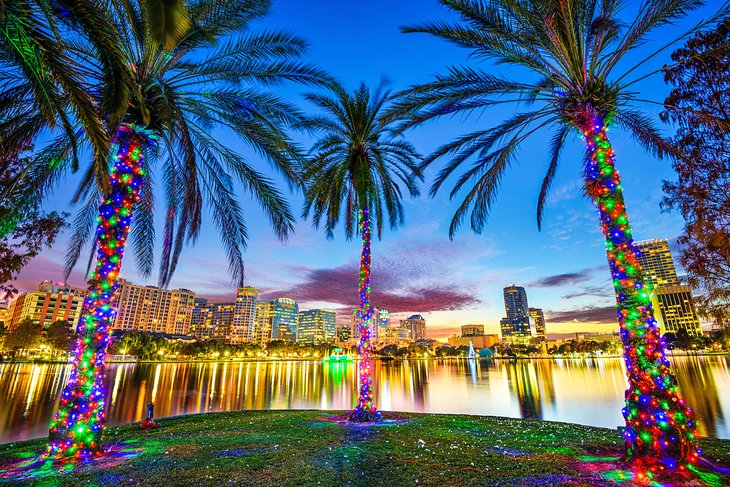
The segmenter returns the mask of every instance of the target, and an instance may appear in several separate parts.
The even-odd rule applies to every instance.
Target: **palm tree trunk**
[[[585,171],[586,190],[598,208],[615,290],[620,329],[629,384],[625,394],[626,405],[622,412],[626,422],[624,433],[626,451],[625,460],[631,463],[641,475],[649,475],[665,469],[684,469],[698,461],[696,426],[692,413],[679,395],[677,382],[670,370],[665,354],[665,343],[653,314],[650,295],[651,289],[645,283],[630,229],[618,174],[614,164],[614,154],[606,133],[607,125],[599,116],[591,116],[589,122],[582,126],[589,158]]]
[[[357,312],[357,318],[360,330],[360,338],[358,347],[360,355],[359,372],[359,395],[356,407],[350,414],[349,420],[359,422],[371,422],[380,420],[380,413],[374,405],[372,397],[372,372],[373,374],[371,332],[372,328],[373,310],[370,304],[370,274],[371,258],[370,254],[371,232],[371,225],[368,209],[360,209],[358,219],[362,240],[362,246],[360,266],[359,289],[359,308]]]
[[[109,196],[100,204],[96,238],[97,258],[95,270],[91,274],[77,330],[74,360],[69,381],[62,394],[58,411],[50,425],[50,454],[55,457],[85,457],[102,454],[101,438],[106,418],[105,411],[104,371],[107,347],[110,343],[110,329],[116,313],[118,290],[117,279],[129,230],[134,205],[137,201],[144,180],[143,157],[143,147],[150,140],[144,131],[129,125],[123,125],[117,133],[112,147],[113,163],[111,170]]]

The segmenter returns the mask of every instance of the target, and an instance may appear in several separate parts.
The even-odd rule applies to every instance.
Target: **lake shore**
[[[452,361],[481,360],[572,360],[618,358],[623,358],[622,354],[606,354],[604,355],[578,355],[560,356],[554,355],[518,356],[514,357],[508,356],[495,356],[486,358],[478,357],[471,359],[463,357],[376,357],[376,360],[385,361]],[[292,361],[309,362],[322,362],[323,358],[303,357],[250,357],[252,358],[204,359],[173,359],[137,360],[131,358],[127,360],[110,360],[106,363],[159,363],[163,364],[186,363],[203,363],[272,362],[288,362]],[[667,358],[678,357],[702,357],[725,356],[730,355],[730,351],[691,353],[671,351],[667,353]],[[48,359],[22,360],[0,361],[0,365],[5,364],[57,364],[70,363],[70,361]]]
[[[159,428],[145,431],[134,424],[107,429],[104,442],[110,453],[87,464],[59,466],[35,457],[44,450],[46,439],[39,439],[0,445],[0,482],[9,485],[100,485],[192,486],[203,485],[446,485],[596,485],[650,485],[632,480],[633,474],[620,461],[622,442],[619,431],[564,423],[479,416],[400,413],[386,413],[382,424],[357,425],[343,421],[344,412],[290,411],[248,411],[201,414],[158,419]],[[720,468],[730,466],[730,440],[701,439],[704,457]],[[703,465],[703,477],[676,483],[664,480],[661,485],[728,485],[730,477]]]

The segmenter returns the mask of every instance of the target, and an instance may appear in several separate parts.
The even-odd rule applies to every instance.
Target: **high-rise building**
[[[210,313],[208,305],[208,300],[204,298],[194,298],[194,305],[191,317],[191,324],[189,334],[193,337],[199,340],[207,340],[209,336],[209,330],[208,325],[210,318]]]
[[[195,304],[193,291],[185,289],[166,290],[151,286],[135,285],[123,279],[120,282],[117,306],[117,314],[112,324],[111,329],[134,330],[156,333],[179,334],[188,335],[190,331]]]
[[[389,327],[386,331],[385,343],[390,345],[391,344],[401,346],[409,343],[413,341],[412,334],[412,330],[410,326],[406,326],[401,324],[400,326],[393,326]],[[404,319],[400,322],[403,323]]]
[[[350,317],[350,325],[352,336],[359,340],[360,334],[359,324],[357,314],[358,309],[353,307]]]
[[[208,303],[206,299],[196,298],[191,320],[190,335],[199,340],[218,340],[228,342],[235,309],[235,303]]]
[[[266,302],[258,302],[256,309],[255,328],[253,341],[262,346],[266,345],[269,341],[278,340],[293,341],[296,337],[298,318],[298,306],[296,302],[289,298],[278,298],[278,299]]]
[[[544,314],[542,308],[537,308],[529,307],[529,316],[533,321],[535,325],[536,337],[542,342],[546,342],[546,330]]]
[[[298,327],[296,333],[296,341],[316,344],[334,341],[336,337],[336,312],[325,309],[314,309],[299,312],[298,321]]]
[[[678,278],[667,240],[663,239],[655,239],[646,241],[636,242],[635,245],[638,251],[637,255],[637,259],[642,268],[644,280],[646,284],[650,284],[654,287],[665,286],[675,286],[680,284]]]
[[[258,302],[256,306],[255,328],[253,342],[263,347],[272,340],[272,323],[274,312],[274,301],[267,301],[265,302]]]
[[[345,326],[337,326],[336,331],[337,337],[336,335],[336,340],[339,344],[348,345],[352,343],[353,339],[351,326],[343,325]]]
[[[426,322],[424,318],[420,315],[413,315],[408,318],[401,321],[401,327],[405,327],[411,329],[411,337],[413,341],[425,339],[426,329]]]
[[[384,308],[378,308],[376,318],[377,316],[377,342],[384,342],[386,337],[386,332],[390,325],[390,320],[389,311]]]
[[[14,329],[22,320],[29,318],[46,328],[55,321],[64,321],[71,327],[75,328],[80,318],[86,290],[79,288],[69,287],[62,283],[57,283],[49,281],[42,281],[35,292],[23,293],[10,303],[5,315],[6,326],[10,330]]]
[[[373,308],[370,330],[372,343],[376,343],[383,342],[385,338],[385,331],[388,327],[390,323],[389,315],[389,311],[386,309]],[[359,339],[360,333],[358,315],[357,317],[358,308],[353,308],[351,316],[351,330],[352,336]]]
[[[506,286],[503,290],[506,316],[500,322],[500,326],[503,338],[514,340],[529,339],[532,335],[528,311],[529,309],[526,292],[524,287],[513,285]]]
[[[9,314],[10,300],[0,300],[0,322],[5,328],[9,327]]]
[[[271,338],[281,340],[292,341],[296,339],[298,324],[298,320],[299,310],[298,305],[293,299],[287,298],[279,298],[271,302],[273,306],[271,311],[272,315],[271,326]],[[334,337],[334,329],[332,334]]]
[[[46,292],[51,293],[66,294],[75,296],[83,298],[86,296],[86,289],[77,287],[69,286],[64,283],[57,282],[45,280],[39,284],[37,288],[37,292]]]
[[[485,329],[484,325],[477,325],[471,324],[469,325],[465,325],[461,326],[461,336],[463,337],[476,336],[480,336],[485,334]]]
[[[676,333],[681,330],[685,330],[691,337],[703,334],[690,287],[680,284],[668,244],[667,240],[663,239],[645,241],[635,243],[638,250],[637,258],[642,268],[644,281],[652,286],[652,303],[654,310],[654,315],[662,331]]]
[[[229,340],[231,344],[236,344],[249,343],[254,341],[255,335],[256,315],[257,309],[257,298],[259,290],[251,286],[247,286],[238,289],[235,304],[234,317]]]
[[[690,336],[702,336],[702,330],[692,295],[691,288],[685,285],[677,285],[675,286],[659,286],[654,291],[654,299],[655,307],[658,311],[655,310],[655,317],[659,323],[660,329],[664,332],[676,333],[681,330],[685,330]]]

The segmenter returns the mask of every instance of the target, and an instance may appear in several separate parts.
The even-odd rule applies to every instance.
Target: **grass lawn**
[[[622,449],[620,434],[614,430],[561,423],[477,416],[386,413],[384,422],[376,425],[355,426],[340,421],[342,413],[315,411],[244,411],[162,418],[158,429],[143,431],[135,424],[107,429],[105,445],[110,451],[103,457],[85,464],[55,463],[37,458],[45,446],[45,438],[0,446],[0,485],[87,486],[121,486],[292,485],[443,486],[482,485],[530,486],[677,485],[730,485],[730,477],[707,467],[694,480],[649,482],[637,482],[617,461]],[[730,466],[730,440],[703,440],[704,457],[721,467]]]

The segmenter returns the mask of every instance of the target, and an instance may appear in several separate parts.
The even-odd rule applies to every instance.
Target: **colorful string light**
[[[51,422],[49,434],[50,439],[49,454],[55,457],[85,457],[96,456],[102,453],[101,438],[105,422],[105,393],[103,384],[106,353],[110,340],[110,329],[115,316],[118,293],[118,276],[135,203],[139,200],[145,174],[143,166],[143,146],[154,139],[148,131],[132,125],[122,125],[113,141],[109,196],[100,204],[96,237],[97,249],[96,267],[91,274],[78,326],[74,360],[69,381],[62,394],[58,411]]]
[[[371,231],[371,224],[368,209],[361,209],[358,214],[358,219],[362,241],[359,282],[359,307],[356,315],[360,330],[360,338],[358,346],[360,357],[359,371],[360,387],[357,405],[350,415],[350,420],[360,422],[372,422],[381,420],[381,414],[374,405],[372,397],[372,376],[373,372],[371,335],[372,327],[373,309],[370,304],[370,272],[371,258],[370,253]]]
[[[696,425],[692,413],[678,393],[676,380],[670,371],[663,341],[651,307],[650,286],[645,285],[628,221],[618,173],[614,164],[614,153],[607,136],[608,121],[593,113],[582,129],[590,158],[585,170],[587,192],[598,207],[616,296],[618,315],[629,385],[625,394],[626,404],[623,413],[626,423],[624,434],[626,449],[626,459],[636,469],[638,477],[650,478],[664,470],[685,471],[697,462],[701,453],[697,446]]]

